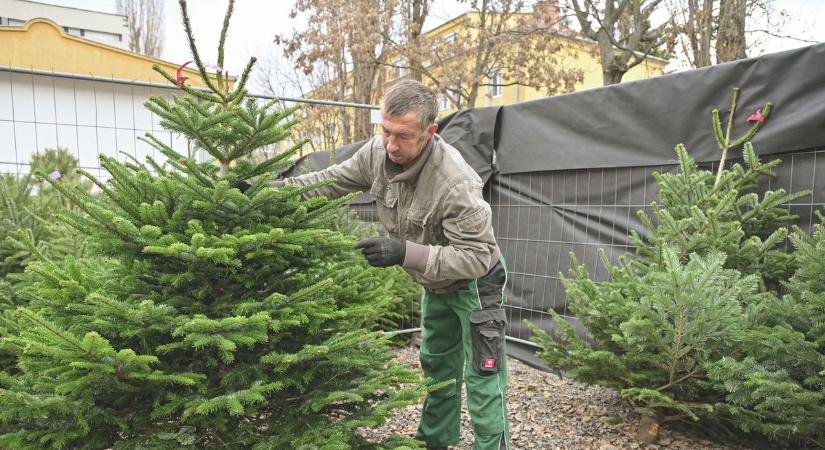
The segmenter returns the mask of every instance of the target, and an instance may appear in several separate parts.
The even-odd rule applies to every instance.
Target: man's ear
[[[430,125],[428,129],[428,137],[432,137],[432,136],[438,129],[438,124],[436,123],[434,123]]]

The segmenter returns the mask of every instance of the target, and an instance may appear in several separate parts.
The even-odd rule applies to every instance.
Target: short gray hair
[[[416,111],[419,116],[419,125],[422,130],[426,130],[430,125],[434,123],[438,112],[438,104],[436,95],[430,88],[419,82],[414,80],[404,80],[397,83],[391,87],[384,97],[382,106],[382,110],[389,116],[400,116],[406,114],[411,111]]]

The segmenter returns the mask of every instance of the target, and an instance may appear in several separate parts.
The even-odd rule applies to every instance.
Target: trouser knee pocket
[[[460,345],[444,353],[434,354],[428,353],[423,350],[420,351],[419,358],[425,376],[432,378],[433,385],[451,379],[456,379],[461,376],[461,370],[463,362],[462,349]],[[431,392],[429,395],[438,398],[448,398],[460,393],[460,383]]]
[[[501,369],[503,356],[504,329],[506,324],[506,316],[503,309],[494,309],[486,310],[482,309],[470,313],[470,320],[473,352],[472,359],[472,366],[479,375],[490,375],[498,373]]]

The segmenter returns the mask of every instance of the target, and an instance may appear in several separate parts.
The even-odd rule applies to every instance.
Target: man
[[[503,309],[506,269],[492,231],[490,205],[482,198],[482,181],[456,150],[436,135],[437,98],[430,89],[417,81],[402,81],[391,88],[384,98],[381,113],[382,136],[370,139],[352,158],[322,171],[283,180],[287,184],[306,185],[333,178],[335,183],[308,193],[333,198],[355,191],[369,191],[376,200],[381,223],[386,227],[390,236],[365,239],[356,244],[371,265],[379,267],[402,265],[425,290],[422,303],[423,340],[419,357],[425,375],[439,381],[455,379],[456,385],[431,393],[425,401],[416,438],[424,441],[429,448],[445,448],[459,442],[462,379],[466,383],[469,410],[475,433],[474,449],[509,449],[506,397],[506,368],[504,334],[506,319]]]

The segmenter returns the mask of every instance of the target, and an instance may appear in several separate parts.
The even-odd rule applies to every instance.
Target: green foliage
[[[555,314],[558,330],[548,335],[531,324],[536,340],[546,347],[541,355],[550,367],[569,372],[575,379],[619,390],[646,420],[655,422],[704,420],[707,426],[733,425],[745,431],[756,431],[773,437],[794,435],[792,422],[814,417],[804,405],[818,401],[805,389],[822,386],[821,376],[810,377],[821,362],[799,333],[777,323],[776,309],[782,307],[777,291],[800,263],[786,252],[787,225],[797,218],[780,206],[811,193],[807,192],[788,194],[779,189],[759,196],[755,191],[759,177],[772,177],[779,160],[761,163],[748,141],[744,146],[743,161],[719,172],[719,183],[713,173],[699,169],[682,145],[676,148],[679,172],[654,174],[660,188],[658,200],[651,205],[653,217],[640,210],[638,215],[649,232],[644,236],[633,230],[629,237],[637,253],[621,257],[616,266],[602,253],[602,261],[611,276],[609,282],[592,282],[586,268],[574,259],[569,277],[562,277],[571,308],[588,331],[593,345]],[[789,389],[787,380],[806,374],[807,388]],[[792,398],[780,400],[777,395],[785,390]],[[818,419],[807,426],[822,424]]]
[[[762,314],[763,319],[759,325],[747,331],[740,339],[740,345],[747,347],[747,357],[738,359],[723,359],[709,368],[709,376],[717,382],[716,389],[727,394],[725,399],[730,405],[727,412],[744,430],[755,430],[789,445],[807,444],[822,447],[825,436],[825,332],[825,262],[822,257],[825,252],[825,227],[820,223],[815,225],[811,236],[797,227],[790,238],[795,250],[793,254],[796,271],[785,285],[786,292],[781,301],[769,303]]]
[[[533,325],[546,349],[540,356],[552,367],[569,372],[575,379],[592,384],[598,384],[618,390],[637,407],[640,413],[673,420],[689,418],[695,420],[712,410],[718,396],[708,385],[704,365],[728,351],[728,339],[743,327],[743,305],[758,295],[758,281],[755,276],[742,276],[738,271],[724,268],[725,258],[723,253],[715,251],[703,256],[693,253],[683,263],[676,246],[669,245],[662,248],[662,267],[654,271],[636,272],[628,265],[610,267],[613,278],[609,283],[597,284],[590,280],[586,268],[578,264],[571,277],[564,280],[569,298],[599,347],[593,349],[571,326],[554,312],[555,320],[561,325],[560,342],[544,334]]]
[[[646,267],[661,264],[660,248],[663,244],[671,242],[678,245],[681,259],[692,253],[703,254],[712,249],[718,249],[727,255],[728,267],[736,268],[746,274],[758,274],[765,287],[774,289],[793,272],[792,257],[785,252],[783,245],[787,236],[787,224],[798,218],[780,206],[810,194],[809,190],[788,194],[782,189],[765,192],[761,199],[755,191],[759,177],[775,177],[772,169],[781,163],[778,159],[764,164],[756,156],[750,143],[745,143],[743,166],[738,163],[723,171],[720,184],[714,185],[712,173],[698,168],[683,146],[677,146],[676,151],[679,162],[679,174],[653,174],[660,188],[659,201],[651,205],[657,224],[643,211],[638,212],[640,219],[651,232],[644,238],[632,230],[628,240],[638,249],[633,265]]]
[[[66,149],[48,149],[44,152],[33,155],[30,166],[33,170],[28,174],[22,175],[6,174],[0,175],[0,277],[21,272],[31,257],[31,251],[15,242],[21,232],[26,233],[40,251],[47,252],[55,256],[69,255],[80,256],[87,252],[85,240],[79,233],[56,220],[57,215],[70,211],[77,212],[64,196],[60,194],[43,181],[34,176],[35,170],[49,173],[57,170],[62,174],[59,183],[87,192],[91,191],[91,183],[81,181],[77,172],[77,161]]]
[[[392,284],[393,288],[389,293],[393,296],[386,310],[370,328],[374,330],[382,330],[389,331],[412,327],[420,323],[420,302],[423,294],[421,286],[414,282],[407,272],[396,266],[383,269],[376,269],[376,275],[386,278]],[[332,229],[355,237],[359,240],[377,235],[376,227],[362,222],[355,211],[350,208],[341,208],[331,225]],[[397,343],[407,343],[412,335],[408,334],[399,334],[392,339]]]
[[[245,75],[232,86],[222,76],[208,92],[183,87],[190,96],[149,100],[147,107],[162,117],[164,127],[179,133],[215,158],[218,165],[195,162],[148,134],[144,137],[168,160],[124,163],[101,154],[101,164],[112,176],[105,184],[86,174],[102,191],[97,198],[77,186],[43,177],[47,184],[80,210],[60,213],[61,220],[87,237],[101,253],[93,257],[59,258],[39,250],[32,236],[20,235],[17,242],[37,256],[10,295],[0,294],[9,307],[0,324],[0,354],[9,362],[0,373],[0,448],[117,448],[277,449],[310,447],[323,449],[417,447],[416,441],[399,438],[376,444],[367,443],[355,430],[381,424],[395,408],[415,403],[428,389],[414,372],[393,362],[388,347],[390,336],[371,330],[395,301],[396,279],[368,266],[352,247],[355,238],[331,229],[339,207],[351,198],[301,200],[301,193],[318,186],[270,188],[264,182],[269,173],[288,164],[289,152],[256,165],[249,156],[257,148],[289,137],[291,109],[279,109],[273,102],[262,106],[246,98]],[[248,178],[254,186],[242,193],[232,183]],[[195,62],[207,78],[189,30]],[[189,31],[185,2],[181,2],[185,24]]]

